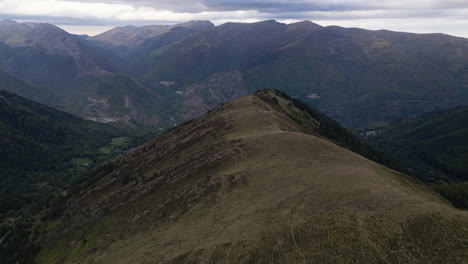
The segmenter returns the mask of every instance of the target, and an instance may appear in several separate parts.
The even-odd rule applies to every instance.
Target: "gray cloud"
[[[138,7],[139,6],[147,6],[156,8],[160,9],[164,9],[176,12],[199,12],[208,11],[211,9],[204,4],[204,0],[154,0],[156,1],[150,0],[134,0],[136,1],[128,0],[115,0],[117,1],[111,0],[70,0],[68,1],[87,3],[97,3],[120,4],[125,4],[134,6]]]
[[[123,20],[125,21],[110,19],[101,19],[93,17],[75,17],[53,16],[37,16],[15,15],[8,15],[1,15],[0,20],[5,19],[9,19],[19,21],[28,21],[40,23],[47,23],[57,25],[65,25],[96,26],[100,27],[103,26],[125,26],[130,25],[139,26],[143,26],[151,24],[175,24],[186,21],[170,20],[156,20],[158,19],[150,20]]]
[[[386,1],[364,0],[120,0],[116,1],[112,0],[70,0],[68,1],[95,3],[126,4],[136,6],[150,6],[155,8],[171,10],[177,12],[226,11],[255,10],[259,12],[272,13],[294,12],[315,11],[345,11],[368,10],[404,10],[413,9],[430,10],[468,8],[468,1],[464,0],[421,0],[417,1],[399,0]]]
[[[253,1],[245,0],[234,1],[220,0],[205,0],[204,3],[208,8],[216,10],[255,10],[264,13],[274,13],[293,12],[316,11],[333,11],[356,10],[361,10],[367,7],[362,3],[342,3],[336,2],[336,3],[324,1],[269,1],[257,0]]]

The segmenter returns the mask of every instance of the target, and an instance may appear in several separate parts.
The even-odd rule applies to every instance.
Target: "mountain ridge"
[[[98,35],[88,38],[90,40],[100,42],[115,47],[120,46],[135,47],[141,45],[145,40],[159,36],[174,28],[180,27],[183,28],[191,29],[195,31],[199,31],[210,28],[215,26],[209,21],[201,20],[197,21],[188,21],[188,22],[171,25],[153,25],[137,27],[138,26],[132,26],[116,27],[108,31],[102,33]]]
[[[444,35],[430,35],[368,30],[333,26],[321,27],[308,23],[286,25],[272,21],[254,23],[227,23],[189,37],[169,46],[155,50],[149,54],[142,71],[137,75],[142,82],[166,94],[185,89],[187,86],[201,83],[212,75],[236,70],[240,71],[249,93],[267,87],[281,90],[317,107],[339,121],[348,126],[355,127],[404,115],[418,114],[433,110],[466,104],[467,98],[466,58],[468,51],[468,40]],[[158,84],[162,80],[176,83],[172,91]]]
[[[378,31],[333,26],[323,27],[309,21],[287,24],[271,20],[254,23],[227,23],[215,27],[207,21],[189,22],[184,25],[162,26],[155,37],[143,36],[140,45],[133,47],[100,45],[97,41],[68,36],[82,46],[87,58],[80,69],[76,68],[74,57],[46,54],[38,47],[12,47],[0,43],[0,68],[59,98],[61,109],[95,120],[125,122],[132,120],[138,123],[163,128],[185,122],[222,103],[248,93],[267,88],[281,90],[316,107],[344,125],[355,128],[401,116],[407,116],[466,104],[468,100],[467,66],[468,40],[439,34],[426,35],[394,32],[382,30]],[[106,73],[96,70],[94,60],[114,69]],[[225,93],[230,80],[235,80],[236,92],[230,95]],[[190,29],[190,23],[201,23],[200,28]],[[195,90],[199,91],[197,98],[187,98]],[[124,33],[132,39],[135,35]],[[22,28],[28,25],[14,24]],[[101,96],[101,90],[105,90],[105,96]],[[156,98],[152,104],[148,98]],[[76,71],[84,72],[77,76]],[[130,80],[137,80],[133,85]],[[13,24],[7,21],[3,24]]]
[[[69,191],[75,194],[67,203],[61,216],[45,226],[53,225],[42,239],[44,247],[35,260],[39,263],[78,263],[92,260],[97,263],[197,262],[252,263],[287,263],[298,262],[347,263],[351,260],[357,263],[400,263],[404,261],[415,263],[439,262],[458,263],[467,257],[464,247],[468,230],[468,215],[451,207],[439,196],[413,179],[379,165],[337,145],[321,135],[320,128],[326,122],[315,119],[312,114],[303,111],[281,93],[269,90],[248,95],[229,102],[196,120],[177,128],[151,141],[116,161],[115,166],[102,172],[76,190]],[[335,129],[326,129],[330,135]]]
[[[0,24],[0,41],[12,47],[38,47],[44,49],[46,54],[63,55],[69,56],[73,58],[77,75],[105,74],[114,70],[108,65],[101,60],[97,60],[88,54],[85,47],[80,43],[80,41],[65,31],[54,25],[45,23],[33,23],[31,22],[19,23],[8,22]]]

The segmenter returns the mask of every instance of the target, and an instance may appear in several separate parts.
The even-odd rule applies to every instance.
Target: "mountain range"
[[[175,83],[171,90],[160,87],[169,93],[189,87],[194,83],[202,82],[221,72],[239,71],[245,86],[249,92],[265,88],[275,88],[314,105],[345,125],[356,127],[398,116],[417,114],[451,105],[466,104],[467,92],[467,62],[468,40],[442,35],[422,35],[381,31],[370,31],[358,29],[346,29],[338,27],[321,27],[309,22],[287,25],[271,21],[250,24],[228,23],[192,36],[166,48],[153,51],[149,57],[148,68],[139,73],[143,82],[150,86],[157,86],[159,80],[168,80]]]
[[[105,46],[112,47],[116,49],[124,47],[133,48],[141,46],[144,43],[173,31],[185,29],[193,32],[197,32],[214,27],[214,25],[209,21],[188,21],[190,22],[172,25],[154,25],[139,27],[133,26],[117,27],[93,37],[89,37],[88,39],[95,42],[100,43],[100,45]]]
[[[468,68],[467,64],[468,40],[441,34],[416,34],[386,31],[374,31],[333,26],[323,27],[308,21],[284,25],[273,20],[254,23],[228,23],[217,26],[208,21],[194,21],[171,26],[119,27],[92,37],[74,36],[50,24],[22,23],[6,20],[0,22],[0,68],[32,85],[57,97],[59,101],[45,103],[92,120],[107,122],[131,122],[163,128],[187,121],[200,115],[222,103],[248,93],[267,88],[279,89],[314,106],[348,127],[361,127],[380,121],[463,105],[468,102]]]

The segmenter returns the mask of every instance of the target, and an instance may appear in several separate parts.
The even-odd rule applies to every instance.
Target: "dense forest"
[[[468,172],[465,167],[468,162],[468,129],[465,124],[468,124],[468,107],[458,107],[447,110],[441,110],[427,113],[419,116],[407,117],[380,123],[370,126],[360,130],[364,136],[367,133],[369,141],[373,143],[380,148],[394,154],[405,167],[410,169],[414,175],[425,182],[434,183],[453,182],[468,181]]]
[[[0,139],[2,146],[0,150],[0,217],[13,216],[12,212],[63,186],[79,179],[83,173],[102,161],[149,138],[151,134],[146,130],[138,130],[87,121],[64,112],[28,100],[11,93],[0,90]]]
[[[466,164],[468,164],[468,127],[468,106],[430,112],[419,116],[406,117],[379,123],[364,128],[359,130],[368,140],[379,148],[392,154],[405,172],[429,184],[436,191],[458,208],[468,208],[468,172]]]

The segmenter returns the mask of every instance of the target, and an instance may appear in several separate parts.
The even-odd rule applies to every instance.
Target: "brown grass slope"
[[[300,263],[468,263],[468,213],[454,209],[416,181],[364,158],[332,143],[314,132],[320,125],[291,104],[288,100],[271,91],[261,91],[232,101],[196,120],[172,131],[150,142],[117,161],[119,166],[69,201],[61,218],[47,224],[48,233],[42,239],[43,248],[35,260],[39,263]],[[287,116],[301,115],[310,121],[306,128]]]

